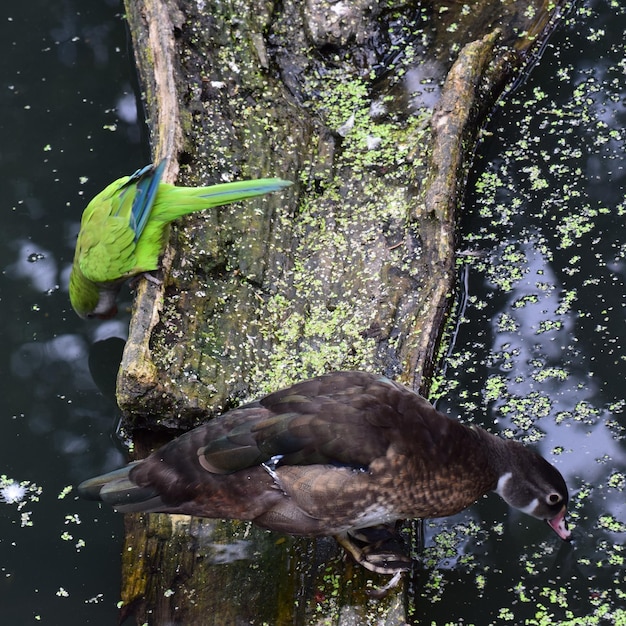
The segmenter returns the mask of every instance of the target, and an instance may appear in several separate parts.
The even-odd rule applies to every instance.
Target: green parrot
[[[69,283],[69,293],[72,306],[80,317],[108,319],[117,314],[116,297],[123,283],[132,276],[157,269],[159,258],[165,248],[167,225],[174,220],[190,213],[279,190],[293,183],[276,178],[241,181],[198,188],[180,187],[160,182],[166,163],[165,158],[157,166],[149,165],[113,182],[91,200],[82,216]]]

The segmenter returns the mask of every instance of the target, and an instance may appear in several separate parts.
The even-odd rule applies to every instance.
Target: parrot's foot
[[[141,278],[145,278],[149,282],[155,285],[159,286],[163,284],[161,280],[148,272],[144,272],[133,277],[129,282],[129,287],[133,290],[135,290]]]
[[[161,280],[149,273],[145,272],[143,275],[144,278],[150,282],[158,286],[162,285],[163,281]]]

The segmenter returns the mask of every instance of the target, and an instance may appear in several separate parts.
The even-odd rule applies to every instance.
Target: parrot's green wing
[[[149,165],[139,170],[129,177],[123,177],[108,186],[90,202],[83,215],[76,250],[75,260],[84,276],[90,281],[101,284],[125,279],[140,272],[155,269],[159,251],[157,250],[153,266],[137,268],[135,254],[136,243],[149,219],[165,164],[164,160],[156,167]]]

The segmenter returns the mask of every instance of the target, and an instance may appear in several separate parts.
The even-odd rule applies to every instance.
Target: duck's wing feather
[[[421,443],[425,450],[433,449],[449,427],[448,420],[439,415],[427,401],[411,391],[384,378],[360,372],[341,372],[308,380],[264,397],[259,401],[242,407],[217,420],[206,425],[202,444],[198,450],[202,466],[213,473],[230,473],[262,463],[278,465],[301,465],[326,464],[350,467],[354,469],[367,469],[373,460],[385,456],[392,445],[397,454],[406,453],[408,447]]]

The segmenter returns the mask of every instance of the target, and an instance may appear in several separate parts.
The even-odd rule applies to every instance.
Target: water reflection
[[[115,439],[117,412],[111,393],[120,352],[116,348],[126,332],[121,318],[115,326],[82,323],[72,312],[67,298],[67,282],[80,217],[87,200],[111,180],[147,161],[137,116],[121,1],[112,0],[84,3],[71,0],[56,4],[38,0],[7,6],[0,24],[0,145],[0,168],[5,185],[2,203],[4,220],[0,235],[0,304],[3,322],[0,333],[0,507],[0,623],[23,624],[38,621],[65,624],[116,623],[120,571],[119,560],[110,545],[119,545],[123,520],[111,512],[78,501],[70,488],[86,476],[119,466],[124,458]]]
[[[58,268],[52,252],[29,241],[22,240],[17,242],[18,251],[16,261],[5,268],[5,272],[9,277],[16,280],[25,279],[29,280],[33,289],[41,293],[50,293],[59,287],[58,280]]]
[[[119,323],[103,324],[101,328],[103,332],[96,333],[89,352],[89,371],[93,380],[104,397],[109,398],[112,404],[116,402],[115,397],[117,372],[122,358],[125,341],[120,334]]]
[[[110,61],[110,47],[111,31],[117,26],[112,22],[97,24],[86,24],[83,20],[80,13],[75,13],[68,11],[59,16],[60,24],[50,29],[50,35],[56,48],[58,60],[64,65],[70,67],[75,66],[84,48],[90,51],[94,67],[105,67]]]
[[[122,94],[117,101],[116,107],[117,113],[120,119],[129,124],[135,124],[138,118],[137,109],[137,103],[134,95],[129,88],[126,93]]]
[[[44,382],[50,379],[57,379],[60,369],[66,369],[71,377],[74,386],[79,389],[91,387],[91,380],[85,367],[86,363],[87,346],[84,338],[78,335],[64,335],[42,342],[36,342],[21,344],[11,359],[11,372],[20,378],[34,378],[35,376]]]

